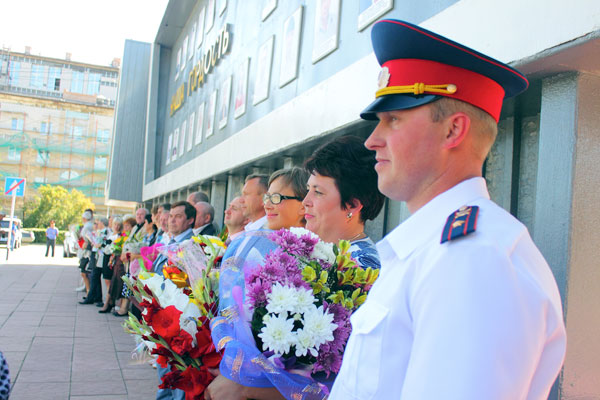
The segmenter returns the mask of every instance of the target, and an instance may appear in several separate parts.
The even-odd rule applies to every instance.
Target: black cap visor
[[[377,113],[382,112],[415,108],[432,102],[442,97],[437,95],[420,95],[416,96],[409,94],[388,94],[390,95],[385,95],[378,98],[369,105],[360,115],[361,118],[367,120],[378,120]]]

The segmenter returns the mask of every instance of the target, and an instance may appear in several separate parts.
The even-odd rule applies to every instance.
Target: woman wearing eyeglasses
[[[271,175],[268,192],[263,196],[269,229],[289,228],[295,226],[305,226],[300,212],[306,217],[306,228],[319,235],[322,240],[329,242],[337,242],[343,238],[351,242],[351,254],[363,268],[379,268],[380,264],[374,244],[364,232],[365,221],[375,218],[383,206],[384,198],[377,188],[377,176],[374,169],[375,159],[374,153],[365,148],[361,139],[354,137],[342,137],[333,140],[319,148],[306,162],[304,171],[299,168],[278,171]],[[233,381],[219,375],[208,387],[204,397],[209,399],[228,398],[279,399],[284,398],[276,387],[251,387],[252,380]],[[221,362],[221,368],[231,368],[231,364]],[[238,276],[241,285],[244,276]],[[264,371],[266,375],[272,374],[268,369]],[[240,264],[245,264],[245,260],[241,257]],[[256,244],[269,242],[257,240]],[[220,278],[224,282],[226,272]]]
[[[304,215],[305,211],[302,202],[307,192],[306,183],[309,176],[307,170],[296,167],[276,171],[270,176],[268,192],[263,195],[263,199],[264,207],[267,219],[267,228],[273,230],[278,230],[283,228],[298,227],[304,227],[305,223]]]

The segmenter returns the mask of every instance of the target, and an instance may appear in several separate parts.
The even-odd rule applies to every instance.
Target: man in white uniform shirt
[[[528,82],[520,73],[504,64],[433,33],[403,21],[383,20],[374,25],[372,32],[374,51],[382,67],[376,99],[360,116],[365,119],[380,121],[364,145],[376,153],[379,190],[391,199],[405,201],[412,215],[377,244],[382,266],[380,275],[365,303],[351,318],[353,330],[344,355],[342,366],[329,399],[460,400],[487,400],[546,399],[563,363],[566,341],[560,296],[552,273],[523,224],[490,200],[485,181],[481,176],[483,163],[494,141],[503,98],[516,95],[526,89]]]

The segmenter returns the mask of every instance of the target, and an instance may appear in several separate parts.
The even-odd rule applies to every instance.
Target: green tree
[[[54,220],[58,229],[63,230],[68,229],[69,224],[80,222],[81,216],[85,209],[94,207],[92,201],[81,192],[75,189],[68,190],[61,186],[44,185],[38,188],[38,196],[31,201],[25,204],[25,212],[26,218],[24,222],[25,226],[30,227],[44,227],[48,226],[50,221]]]

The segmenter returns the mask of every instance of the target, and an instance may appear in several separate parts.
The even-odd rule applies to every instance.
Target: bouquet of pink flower
[[[269,238],[278,244],[279,248],[266,255],[265,262],[246,276],[246,307],[252,312],[251,329],[258,348],[266,355],[275,366],[291,371],[313,374],[322,371],[327,375],[339,372],[344,349],[351,331],[350,316],[366,299],[367,292],[378,277],[378,269],[361,269],[349,254],[350,242],[340,241],[337,245],[323,242],[313,233],[302,228],[292,228],[288,230],[283,229],[272,233]]]

